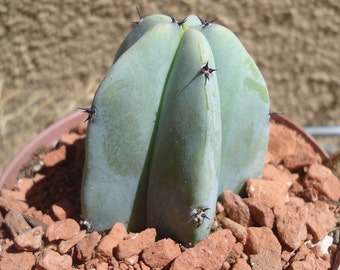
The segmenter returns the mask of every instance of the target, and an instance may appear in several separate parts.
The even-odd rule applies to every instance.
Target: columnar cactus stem
[[[214,209],[217,201],[217,193],[221,154],[221,122],[220,103],[216,73],[209,72],[208,63],[214,66],[214,56],[206,39],[202,33],[194,28],[188,28],[185,32],[179,47],[167,84],[158,123],[152,156],[147,193],[147,226],[158,228],[158,233],[162,236],[170,235],[177,240],[189,244],[203,239],[209,232],[214,213]],[[199,208],[203,208],[207,219],[198,220],[194,218]],[[202,75],[202,69],[208,71]],[[180,92],[175,91],[180,88]]]
[[[138,41],[138,46],[133,46],[117,59],[101,84],[95,96],[92,106],[96,111],[96,117],[89,122],[87,134],[86,155],[82,193],[83,217],[90,220],[96,230],[104,230],[109,228],[116,222],[123,222],[135,231],[145,227],[145,193],[149,163],[148,154],[154,130],[154,126],[167,76],[179,42],[181,31],[177,24],[167,23],[151,29]],[[161,40],[167,40],[166,44],[159,42],[155,44],[154,38]]]
[[[213,221],[215,205],[218,197],[226,188],[239,193],[248,177],[261,177],[269,135],[269,100],[266,85],[256,65],[235,35],[225,28],[191,15],[179,23],[171,17],[157,14],[142,19],[124,41],[118,51],[113,65],[97,91],[91,108],[83,110],[89,113],[84,174],[82,190],[82,211],[84,218],[90,221],[96,230],[107,230],[116,222],[123,222],[133,231],[155,226],[160,237],[171,237],[186,245],[193,245],[207,236]]]
[[[210,23],[202,29],[202,31],[209,43],[214,54],[218,76],[218,83],[220,91],[222,123],[222,159],[219,186],[219,195],[225,190],[229,189],[235,192],[241,192],[244,185],[244,181],[251,177],[260,177],[263,172],[264,159],[266,153],[269,135],[269,98],[266,84],[259,70],[251,57],[239,40],[231,31],[220,25]]]

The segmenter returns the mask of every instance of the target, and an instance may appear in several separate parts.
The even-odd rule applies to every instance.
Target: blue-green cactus
[[[86,146],[86,155],[82,191],[82,213],[84,218],[90,221],[96,230],[107,230],[116,222],[124,222],[130,230],[136,231],[155,226],[160,237],[170,237],[186,245],[194,244],[207,236],[213,221],[215,207],[218,196],[227,188],[239,193],[248,177],[261,177],[269,135],[269,98],[265,82],[255,63],[235,35],[224,27],[191,15],[179,23],[170,17],[157,14],[142,19],[121,45],[116,55],[114,63],[96,93],[90,112]]]

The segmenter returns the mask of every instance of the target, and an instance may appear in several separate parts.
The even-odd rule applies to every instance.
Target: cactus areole
[[[85,109],[89,113],[86,143],[86,155],[82,188],[82,216],[98,231],[109,229],[117,222],[123,222],[132,231],[138,231],[148,227],[155,227],[160,237],[169,237],[186,245],[193,245],[209,234],[213,220],[217,199],[224,190],[240,191],[249,177],[261,177],[267,148],[269,132],[269,99],[266,84],[255,63],[235,35],[226,28],[192,15],[179,22],[168,16],[156,14],[143,18],[125,39],[118,51],[114,63],[96,92],[91,108]]]

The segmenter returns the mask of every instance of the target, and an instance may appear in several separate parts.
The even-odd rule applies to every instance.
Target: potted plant
[[[293,124],[284,118],[269,112],[269,96],[264,80],[255,64],[235,35],[225,28],[192,15],[179,22],[168,16],[154,15],[142,19],[125,40],[118,51],[113,65],[100,86],[90,107],[82,109],[87,113],[86,153],[81,195],[82,217],[96,231],[107,231],[119,221],[133,233],[148,228],[156,228],[159,239],[170,238],[187,247],[202,248],[213,226],[220,219],[214,218],[217,199],[226,200],[225,189],[238,193],[243,192],[248,178],[262,178],[268,145],[271,117],[291,128]],[[247,254],[255,255],[249,242],[251,230],[241,237],[236,231],[225,225],[229,230],[220,230],[225,233],[232,231],[227,238],[243,243]],[[321,161],[327,159],[327,154],[317,146],[313,140],[301,130],[296,129],[310,144],[311,149],[317,149]],[[115,258],[122,259],[133,258],[121,255],[121,247],[119,243],[113,250],[111,261]],[[225,266],[246,263],[247,259],[241,260],[240,250],[234,262],[226,262]],[[280,241],[291,249],[295,246],[280,235]],[[240,222],[243,227],[256,227],[250,219],[248,224]],[[233,197],[242,206],[246,205],[238,195]],[[269,211],[280,211],[273,206],[263,205]],[[247,191],[249,196],[253,187],[248,182]],[[144,256],[138,251],[136,260]],[[79,120],[79,113],[70,118]],[[170,267],[173,258],[165,264]],[[232,214],[220,209],[219,213]],[[280,242],[274,239],[274,245]],[[249,261],[253,264],[251,255]],[[7,170],[4,175],[8,178]]]

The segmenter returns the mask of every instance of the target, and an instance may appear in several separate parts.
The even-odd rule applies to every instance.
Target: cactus
[[[123,42],[116,55],[113,65],[97,90],[91,108],[85,109],[89,113],[86,146],[86,155],[82,188],[82,215],[97,230],[109,229],[115,222],[123,222],[131,231],[138,231],[148,227],[156,227],[159,237],[170,237],[186,245],[193,245],[206,237],[210,230],[218,197],[226,188],[240,193],[248,177],[261,177],[269,135],[269,99],[265,81],[251,57],[234,34],[226,28],[192,15],[179,22],[170,17],[157,14],[142,19]]]

